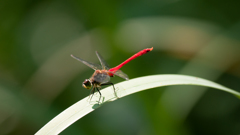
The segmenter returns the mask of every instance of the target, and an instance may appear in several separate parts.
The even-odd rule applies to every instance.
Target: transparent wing
[[[105,68],[105,70],[109,70],[110,68],[110,67],[99,53],[96,51],[96,54],[102,66],[103,71]]]
[[[99,64],[95,64],[84,60],[73,55],[70,56],[77,60],[83,63],[91,68],[95,70],[101,70],[101,66]]]
[[[118,76],[127,80],[129,80],[128,75],[121,71],[122,70],[118,70],[114,73],[113,74]]]

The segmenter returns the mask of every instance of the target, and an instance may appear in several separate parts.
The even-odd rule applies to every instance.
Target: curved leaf
[[[141,77],[122,82],[115,85],[116,89],[116,93],[119,98],[122,97],[144,90],[148,89],[162,86],[177,85],[196,85],[209,87],[218,89],[232,94],[240,98],[240,93],[228,88],[213,82],[203,79],[196,77],[189,76],[183,75],[151,75],[153,76],[149,76]],[[92,99],[90,103],[88,100],[88,97],[85,98],[72,105],[50,121],[35,134],[38,135],[43,135],[41,134],[47,135],[58,134],[73,123],[82,117],[91,112],[105,103],[108,102],[116,100],[117,98],[114,93],[112,86],[101,90],[101,92],[103,96],[101,99],[100,104],[98,102],[99,98],[99,94],[95,94]]]

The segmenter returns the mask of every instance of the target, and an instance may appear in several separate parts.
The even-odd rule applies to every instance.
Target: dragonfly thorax
[[[106,70],[96,70],[90,79],[90,82],[92,82],[92,84],[100,85],[106,83],[110,81],[110,76],[108,75],[108,71]]]
[[[83,83],[82,84],[83,87],[87,89],[91,89],[92,88],[92,84],[90,80],[89,79],[85,79]]]

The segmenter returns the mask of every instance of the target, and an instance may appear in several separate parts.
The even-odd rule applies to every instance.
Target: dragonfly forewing
[[[101,70],[102,68],[99,64],[95,64],[84,60],[80,58],[73,55],[70,56],[77,60],[81,62],[86,65],[95,70]]]
[[[102,69],[105,70],[109,70],[110,68],[110,67],[100,54],[96,51],[96,54],[102,66]]]

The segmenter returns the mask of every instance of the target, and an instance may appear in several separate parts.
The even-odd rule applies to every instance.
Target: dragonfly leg
[[[114,90],[114,93],[117,98],[119,98],[116,93],[116,91],[113,83],[112,82],[108,82],[108,83],[101,84],[101,86],[108,85],[112,85]]]
[[[100,95],[99,102],[100,104],[101,94],[101,93],[97,87],[96,88]]]
[[[89,96],[90,100],[90,102],[93,96],[95,91],[95,87],[94,86],[90,92]],[[91,95],[92,93],[92,97]]]

